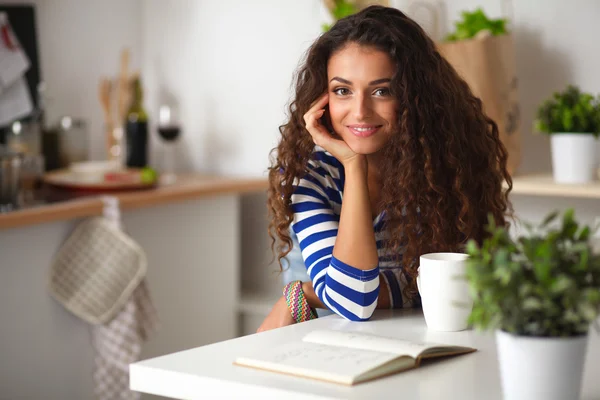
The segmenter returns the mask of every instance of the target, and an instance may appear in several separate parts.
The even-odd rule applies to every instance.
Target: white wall
[[[119,71],[121,50],[128,46],[131,50],[131,68],[139,68],[141,51],[141,12],[143,5],[142,0],[129,0],[125,1],[113,0],[14,0],[1,3],[6,4],[35,4],[38,33],[38,42],[42,79],[46,82],[49,99],[47,113],[48,123],[56,123],[60,115],[69,115],[87,120],[90,139],[90,156],[94,159],[105,159],[105,141],[103,137],[103,114],[98,98],[98,82],[101,77],[116,77]]]
[[[276,143],[278,127],[283,121],[292,75],[302,53],[319,34],[324,11],[320,0],[201,1],[187,0],[148,0],[144,2],[143,36],[144,50],[143,63],[148,87],[149,109],[156,112],[162,99],[173,97],[180,102],[185,130],[180,148],[182,165],[226,174],[260,176],[265,173],[268,165],[267,153]]]

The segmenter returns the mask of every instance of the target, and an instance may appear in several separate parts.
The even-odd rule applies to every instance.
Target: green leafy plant
[[[341,19],[354,14],[358,11],[356,5],[346,0],[335,0],[335,6],[330,10],[334,20],[334,23]],[[322,27],[323,32],[327,32],[331,28],[332,24],[323,24]]]
[[[570,84],[563,92],[555,92],[552,97],[544,101],[538,109],[534,125],[534,129],[539,132],[550,134],[555,133],[589,133],[593,134],[597,137],[600,132],[600,98],[594,98],[594,96],[588,93],[582,93],[578,87]]]
[[[455,22],[455,32],[450,34],[446,37],[446,41],[456,41],[469,39],[475,37],[480,32],[487,31],[492,35],[501,35],[506,33],[506,25],[507,21],[505,18],[492,20],[487,17],[481,8],[478,8],[472,12],[466,11],[461,12],[462,20]]]
[[[565,337],[587,334],[590,325],[600,313],[600,255],[594,254],[590,242],[592,231],[589,226],[579,226],[574,217],[574,210],[568,209],[562,217],[562,223],[554,224],[559,212],[550,213],[537,228],[525,223],[528,235],[512,239],[505,227],[496,227],[491,216],[487,228],[490,235],[480,246],[473,239],[467,243],[468,259],[466,277],[475,304],[468,320],[477,330],[498,329],[522,336]]]

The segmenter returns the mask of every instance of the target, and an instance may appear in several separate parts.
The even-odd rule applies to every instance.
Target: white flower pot
[[[555,133],[551,135],[551,145],[553,174],[555,182],[560,183],[587,183],[594,180],[597,165],[596,146],[596,139],[592,134],[576,133]]]
[[[554,400],[579,399],[588,335],[570,338],[555,338],[518,336],[498,330],[496,334],[497,347],[501,381],[504,399],[509,400]]]

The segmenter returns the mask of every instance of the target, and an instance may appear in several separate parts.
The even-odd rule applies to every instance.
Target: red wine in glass
[[[181,130],[179,126],[175,125],[166,125],[164,126],[159,126],[158,128],[158,132],[161,138],[165,140],[167,142],[172,142],[176,140],[179,136]]]
[[[159,121],[157,129],[159,135],[165,143],[165,147],[163,167],[161,173],[161,183],[170,184],[174,183],[177,179],[175,172],[175,152],[174,143],[180,135],[181,129],[177,115],[177,110],[168,105],[162,105],[159,110]]]

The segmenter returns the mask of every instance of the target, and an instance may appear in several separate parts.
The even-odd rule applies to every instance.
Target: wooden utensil
[[[112,86],[110,79],[106,78],[101,78],[99,84],[99,99],[103,110],[104,116],[105,131],[106,145],[106,149],[109,160],[110,158],[110,151],[113,144],[113,136],[114,122],[112,116],[111,100]]]
[[[119,74],[114,84],[109,78],[101,78],[99,86],[99,95],[104,114],[105,124],[106,146],[107,160],[121,159],[124,150],[123,137],[123,127],[131,99],[130,78],[128,71],[130,54],[129,49],[126,48],[121,51]]]
[[[130,53],[126,47],[121,54],[121,58],[120,71],[118,81],[118,103],[117,108],[119,123],[124,123],[131,100],[130,77],[128,73]]]

